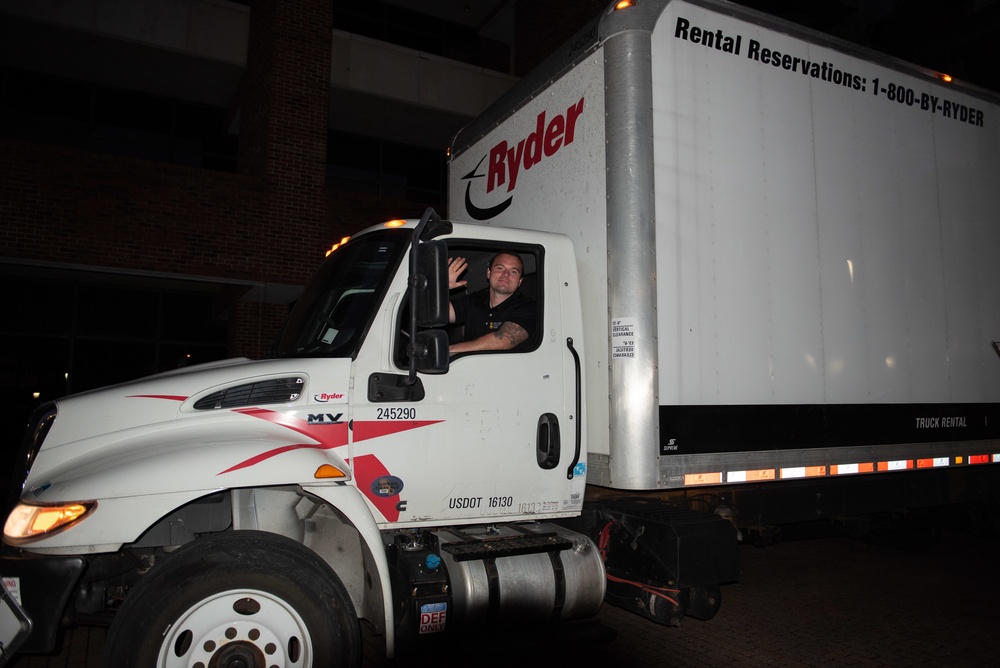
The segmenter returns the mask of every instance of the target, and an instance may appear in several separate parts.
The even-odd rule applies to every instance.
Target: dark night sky
[[[757,9],[931,69],[950,74],[956,78],[996,92],[1000,91],[1000,0],[734,0],[739,4]]]

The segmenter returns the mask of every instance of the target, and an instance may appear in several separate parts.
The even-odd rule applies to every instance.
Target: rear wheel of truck
[[[361,659],[360,628],[350,598],[336,574],[319,557],[289,538],[258,531],[236,531],[197,540],[182,547],[144,575],[123,603],[108,634],[104,659],[107,666],[154,666],[161,668],[204,666],[241,668],[359,666]]]

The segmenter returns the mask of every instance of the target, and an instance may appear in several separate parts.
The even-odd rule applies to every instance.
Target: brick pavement
[[[741,547],[741,582],[724,587],[722,609],[708,623],[688,618],[680,628],[665,628],[608,605],[602,609],[598,620],[618,633],[615,641],[595,646],[580,639],[527,644],[516,634],[501,634],[487,640],[386,660],[379,640],[365,635],[365,667],[458,666],[578,666],[698,668],[721,666],[798,666],[973,667],[998,665],[994,641],[1000,634],[1000,617],[994,610],[1000,587],[994,571],[1000,563],[1000,539],[949,528],[940,543],[919,552],[845,538],[786,541],[763,548]],[[79,628],[66,635],[63,651],[51,657],[24,657],[12,663],[11,668],[97,668],[105,633],[99,628]]]

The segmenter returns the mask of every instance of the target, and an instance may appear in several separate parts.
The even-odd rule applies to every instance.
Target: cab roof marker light
[[[941,80],[947,83],[951,83],[953,79],[951,75],[944,73],[939,73],[938,76]]]
[[[68,529],[91,514],[97,507],[97,501],[86,501],[73,503],[40,505],[20,503],[10,512],[4,527],[4,541],[11,545],[22,545]]]
[[[619,0],[614,7],[615,10],[620,10],[628,8],[633,6],[636,4],[636,0]]]
[[[330,249],[326,251],[325,255],[328,256],[340,247],[349,241],[350,236],[344,236],[340,241],[332,245]]]
[[[401,219],[394,219],[384,223],[384,226],[388,228],[395,228],[404,226],[406,223],[406,221]]]

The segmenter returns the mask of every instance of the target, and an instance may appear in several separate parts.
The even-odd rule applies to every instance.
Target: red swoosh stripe
[[[221,475],[229,472],[248,467],[289,451],[305,448],[319,449],[326,450],[347,445],[348,439],[347,423],[334,423],[323,425],[310,425],[305,420],[288,416],[283,413],[265,409],[254,408],[236,410],[235,412],[264,420],[285,427],[316,441],[314,444],[291,444],[272,449],[245,460],[217,474]]]
[[[386,520],[393,522],[399,520],[399,511],[396,506],[397,497],[380,497],[372,492],[372,484],[376,478],[389,475],[389,472],[381,461],[374,455],[365,455],[354,458],[352,465],[353,471],[358,490],[362,492],[383,516]]]

